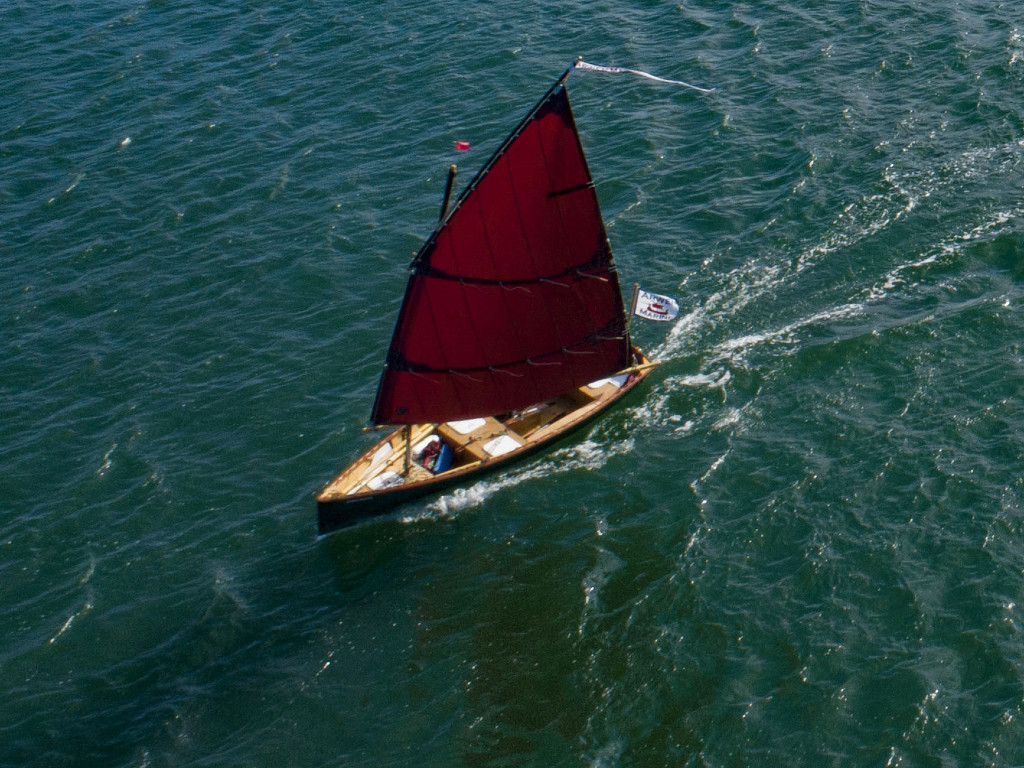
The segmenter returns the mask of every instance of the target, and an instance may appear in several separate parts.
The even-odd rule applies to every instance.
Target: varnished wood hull
[[[543,404],[501,421],[494,419],[472,420],[484,422],[472,432],[460,434],[454,426],[472,426],[467,422],[413,425],[411,445],[435,436],[454,449],[456,463],[448,471],[432,474],[414,463],[406,470],[404,426],[389,434],[358,459],[324,489],[318,497],[318,534],[323,535],[388,512],[409,501],[463,484],[516,462],[545,448],[589,423],[627,395],[649,374],[652,367],[640,351],[634,348],[635,365],[621,375],[627,376],[619,386],[612,378],[598,388],[584,387],[552,402]],[[386,475],[400,475],[402,483],[373,490],[366,483]],[[490,455],[487,450],[495,443],[502,454]]]

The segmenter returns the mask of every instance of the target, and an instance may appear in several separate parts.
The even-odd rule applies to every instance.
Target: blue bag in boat
[[[434,474],[438,474],[447,470],[451,467],[454,457],[454,453],[452,449],[449,445],[442,443],[440,451],[431,470]]]

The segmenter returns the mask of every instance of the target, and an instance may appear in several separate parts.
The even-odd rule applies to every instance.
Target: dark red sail
[[[461,196],[453,210],[416,256],[371,417],[377,424],[439,422],[504,413],[552,398],[628,366],[630,348],[621,293],[599,207],[564,86],[557,84],[513,133]]]

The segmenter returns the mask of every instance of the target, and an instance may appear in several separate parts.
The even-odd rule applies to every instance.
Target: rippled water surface
[[[15,0],[0,7],[6,47],[0,61],[0,586],[0,764],[15,766],[1014,766],[1024,763],[1024,333],[1024,12],[1009,3],[744,2],[495,4],[418,2],[71,2],[46,6]],[[628,76],[576,71],[568,87],[623,281],[677,296],[683,310],[673,325],[634,325],[635,340],[662,363],[639,394],[582,434],[515,468],[356,529],[316,539],[314,494],[373,438],[362,433],[412,255],[435,223],[447,164],[458,161],[465,182],[575,56],[717,88],[711,96]]]

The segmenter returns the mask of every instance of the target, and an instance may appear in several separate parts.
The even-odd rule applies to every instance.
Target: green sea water
[[[595,768],[666,766],[1020,766],[1024,750],[1024,9],[1000,2],[624,2],[531,4],[146,0],[36,4],[15,0],[1,5],[0,230],[0,766],[583,766]],[[634,324],[634,340],[662,364],[635,396],[587,430],[527,463],[355,529],[316,539],[314,494],[374,439],[363,432],[412,256],[434,225],[449,163],[467,180],[575,56],[716,88],[711,96],[630,76],[576,71],[567,84],[623,282],[675,296],[683,309],[674,324]]]

